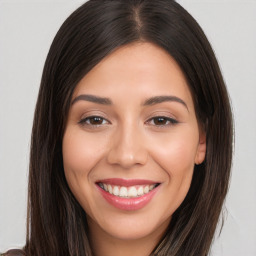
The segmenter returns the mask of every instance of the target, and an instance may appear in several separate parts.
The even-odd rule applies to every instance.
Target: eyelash
[[[106,119],[100,116],[91,116],[84,118],[78,122],[80,123],[78,124],[92,126],[97,127],[103,125],[105,125],[107,123],[109,124],[110,122]],[[106,123],[94,124],[93,124],[89,121],[92,121],[94,118],[94,121],[97,121],[95,122],[100,121],[104,122]]]
[[[148,124],[156,126],[158,127],[161,127],[170,126],[178,124],[178,121],[176,119],[164,116],[156,116],[152,118],[147,121],[146,123],[150,123]],[[158,121],[162,122],[163,121],[167,123],[162,124],[158,124],[158,126],[155,122]],[[153,124],[150,122],[154,122],[154,123]]]
[[[146,121],[146,125],[147,124],[159,127],[163,127],[175,125],[179,123],[176,119],[164,116],[155,116]],[[88,126],[95,127],[95,128],[106,124],[111,124],[108,120],[103,117],[99,116],[88,116],[90,117],[83,118],[83,119],[79,121],[79,124]],[[156,124],[157,121],[164,122],[163,124]],[[92,121],[101,122],[99,123],[94,123],[93,125]]]

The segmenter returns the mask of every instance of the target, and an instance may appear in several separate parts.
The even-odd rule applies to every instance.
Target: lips
[[[128,186],[130,187],[123,186],[113,185],[105,183],[98,183],[99,186],[104,190],[109,193],[119,197],[128,198],[132,198],[136,197],[141,196],[148,193],[158,185],[156,184],[146,185]]]
[[[101,194],[105,200],[113,206],[119,209],[129,211],[138,210],[142,208],[148,204],[154,196],[158,190],[160,183],[146,180],[136,180],[114,179],[108,179],[102,180],[97,182],[96,184]]]

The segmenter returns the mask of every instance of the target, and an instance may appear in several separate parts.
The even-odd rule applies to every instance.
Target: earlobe
[[[198,146],[197,151],[195,158],[195,164],[198,165],[199,165],[204,161],[206,153],[206,134],[205,132],[201,132],[200,134]]]

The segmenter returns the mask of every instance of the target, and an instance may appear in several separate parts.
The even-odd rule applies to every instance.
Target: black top
[[[25,255],[24,251],[23,251],[19,249],[12,249],[10,250],[5,253],[1,254],[1,256],[25,256]]]

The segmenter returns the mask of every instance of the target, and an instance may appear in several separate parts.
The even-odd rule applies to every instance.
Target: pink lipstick
[[[159,185],[160,183],[148,180],[134,179],[119,179],[116,178],[112,179],[108,179],[97,181],[96,184],[99,191],[103,197],[108,203],[117,208],[122,210],[129,211],[133,211],[138,210],[142,208],[148,204],[158,191]]]

